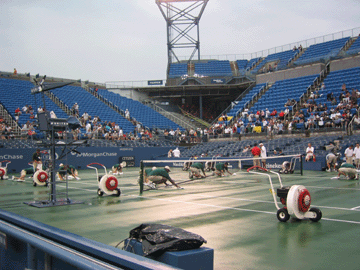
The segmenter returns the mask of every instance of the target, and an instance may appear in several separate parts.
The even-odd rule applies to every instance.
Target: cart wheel
[[[277,217],[279,221],[283,222],[287,222],[289,220],[290,216],[287,210],[288,209],[282,208],[278,210],[277,213]]]
[[[322,217],[322,213],[320,209],[313,207],[308,211],[313,212],[317,215],[316,216],[315,218],[310,218],[311,221],[315,222],[319,221]]]
[[[117,187],[115,196],[119,197],[121,193],[120,189],[118,188]]]
[[[36,182],[33,182],[33,186],[36,187],[37,186]]]
[[[104,192],[99,188],[97,191],[98,196],[103,196]]]

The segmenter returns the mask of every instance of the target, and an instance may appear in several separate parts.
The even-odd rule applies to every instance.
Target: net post
[[[144,170],[144,164],[142,160],[140,162],[140,178],[139,182],[140,188],[140,195],[142,195],[143,191],[143,186],[144,178],[143,180]]]
[[[302,177],[303,175],[303,155],[300,155],[300,171]]]

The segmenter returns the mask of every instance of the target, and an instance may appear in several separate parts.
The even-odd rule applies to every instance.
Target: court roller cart
[[[7,172],[7,167],[9,163],[10,165],[11,161],[7,160],[3,160],[5,161],[1,161],[0,164],[0,178],[1,180],[8,179]],[[3,164],[3,163],[5,163],[4,167]]]
[[[33,185],[34,187],[39,186],[48,186],[49,175],[48,172],[42,169],[42,164],[38,164],[38,170],[34,173],[33,178]]]
[[[99,187],[97,191],[98,196],[102,196],[105,194],[119,197],[121,193],[120,188],[118,188],[118,182],[117,178],[113,175],[107,173],[106,167],[102,164],[98,163],[92,163],[87,165],[88,168],[95,169],[98,182],[98,187]],[[104,168],[105,174],[106,175],[100,176],[99,176],[97,167],[94,167],[94,165],[100,166]]]
[[[308,219],[314,222],[318,221],[322,218],[322,214],[321,210],[315,207],[311,207],[311,197],[309,191],[302,185],[294,185],[290,187],[283,186],[280,174],[264,168],[258,166],[254,166],[246,170],[250,173],[268,176],[275,205],[277,209],[277,217],[279,221],[283,222],[287,222],[291,216],[301,220],[304,219]],[[277,194],[275,192],[271,177],[268,173],[272,173],[277,175],[280,183],[280,188],[277,189]],[[283,208],[279,207],[275,193],[280,198],[280,202],[285,206]],[[259,171],[254,171],[256,169]]]

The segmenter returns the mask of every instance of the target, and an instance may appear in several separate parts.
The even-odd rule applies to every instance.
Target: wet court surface
[[[359,269],[360,237],[360,186],[358,181],[340,180],[331,179],[336,173],[304,171],[304,176],[296,175],[282,175],[284,185],[289,186],[296,184],[304,185],[310,192],[312,205],[322,210],[323,218],[317,223],[306,220],[291,219],[285,223],[279,222],[276,217],[276,208],[271,195],[268,177],[238,172],[236,176],[218,178],[214,176],[208,178],[182,184],[184,190],[169,188],[147,191],[140,196],[138,183],[138,168],[124,169],[124,173],[119,179],[122,195],[118,197],[103,196],[98,198],[96,177],[91,169],[79,171],[80,181],[69,180],[69,199],[85,202],[77,205],[42,208],[27,206],[24,202],[49,199],[47,187],[33,187],[31,179],[27,178],[25,183],[4,180],[0,181],[1,196],[0,201],[1,209],[12,212],[111,246],[128,237],[130,230],[143,223],[159,223],[181,228],[200,235],[207,240],[205,247],[213,248],[215,256],[214,263],[216,269]],[[176,181],[187,180],[181,172],[173,171],[171,174]],[[61,183],[57,185],[58,192],[62,192],[65,185]],[[276,189],[278,185],[276,177],[272,177]]]

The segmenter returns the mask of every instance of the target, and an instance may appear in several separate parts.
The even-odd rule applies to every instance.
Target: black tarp
[[[188,250],[198,248],[204,243],[207,243],[207,241],[199,235],[192,233],[182,229],[166,225],[158,224],[141,224],[141,225],[131,230],[129,234],[129,239],[136,239],[140,242],[142,242],[142,248],[145,256],[157,256],[161,255],[164,251],[175,251]]]

